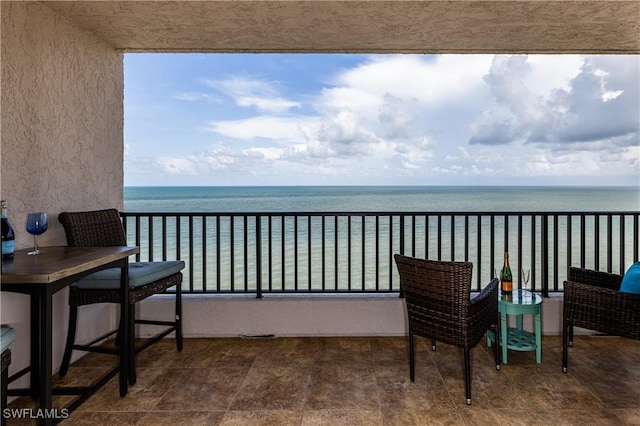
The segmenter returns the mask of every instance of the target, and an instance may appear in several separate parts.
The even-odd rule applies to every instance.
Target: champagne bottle
[[[2,261],[13,259],[14,255],[15,239],[14,231],[12,227],[9,223],[7,217],[7,205],[5,200],[1,200],[0,202],[1,214],[0,212],[1,228],[1,253]]]
[[[508,252],[504,252],[504,262],[503,267],[501,273],[501,288],[502,294],[511,295],[513,288],[512,273],[509,264],[509,256]]]

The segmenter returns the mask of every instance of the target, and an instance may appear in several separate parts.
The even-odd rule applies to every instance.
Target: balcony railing
[[[545,296],[561,290],[569,265],[623,274],[626,266],[639,259],[639,212],[437,212],[431,213],[393,212],[227,213],[144,213],[122,212],[129,244],[140,245],[139,261],[182,259],[186,262],[183,285],[184,292],[198,294],[254,294],[258,297],[268,294],[331,294],[350,293],[367,294],[399,292],[399,280],[393,259],[394,253],[439,260],[469,261],[474,265],[473,287],[478,292],[502,266],[504,250],[509,252],[515,287],[522,288],[521,270],[531,270],[531,286]]]

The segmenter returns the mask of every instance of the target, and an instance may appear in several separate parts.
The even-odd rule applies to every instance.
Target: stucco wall
[[[1,23],[1,142],[0,193],[9,205],[9,219],[16,231],[16,249],[25,248],[33,243],[33,238],[24,230],[27,211],[46,211],[49,216],[49,229],[40,239],[42,245],[66,245],[65,237],[57,218],[60,211],[113,207],[122,208],[123,166],[123,71],[122,54],[39,3],[1,1],[0,5]],[[28,365],[29,306],[27,296],[1,293],[1,321],[14,327],[18,335],[12,348],[13,360],[10,371],[14,372]],[[66,334],[68,311],[66,290],[57,294],[54,303],[54,371],[59,367]],[[81,337],[96,336],[114,322],[114,310],[105,306],[81,308],[82,323]]]

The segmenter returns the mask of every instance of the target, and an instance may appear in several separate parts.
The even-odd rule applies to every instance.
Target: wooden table
[[[31,343],[30,356],[30,366],[12,376],[10,382],[30,371],[30,387],[26,389],[11,389],[8,395],[28,395],[39,400],[39,407],[43,413],[51,412],[52,394],[61,394],[82,395],[68,407],[68,412],[72,411],[119,371],[120,396],[126,396],[128,388],[128,369],[129,345],[123,345],[123,351],[119,365],[96,384],[87,388],[52,388],[52,300],[55,293],[84,277],[99,270],[116,267],[121,268],[121,297],[120,324],[126,324],[129,310],[128,257],[139,252],[139,247],[114,246],[110,247],[41,247],[43,254],[32,256],[27,255],[28,249],[15,251],[14,260],[2,264],[1,291],[26,294],[30,296],[30,317],[31,321],[30,336]],[[129,341],[128,331],[130,327],[124,326],[121,330],[123,343]],[[61,419],[49,418],[39,418],[40,424],[53,424]]]

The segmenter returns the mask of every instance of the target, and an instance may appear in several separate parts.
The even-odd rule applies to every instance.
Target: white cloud
[[[194,163],[193,158],[187,157],[179,158],[175,158],[159,157],[157,160],[158,164],[160,165],[164,172],[171,174],[178,174],[197,175],[198,169],[197,167],[194,167]]]
[[[585,61],[585,57],[581,55],[528,55],[526,57],[529,67],[527,75],[522,76],[525,80],[526,85],[534,98],[548,98],[557,89],[566,90],[570,89],[570,83],[574,76],[578,74]]]
[[[251,154],[255,153],[256,155],[253,157],[260,156],[266,160],[271,161],[280,159],[283,155],[283,148],[267,147],[253,147],[248,149],[247,148],[247,153]]]
[[[547,64],[551,59],[546,57],[542,60],[537,57],[517,56],[497,56],[485,79],[496,101],[484,109],[471,127],[472,135],[470,143],[494,145],[528,142],[548,144],[549,149],[559,149],[563,144],[582,143],[582,149],[602,150],[619,144],[631,146],[639,143],[640,68],[637,56],[620,56],[611,57],[580,57],[581,61],[574,60],[572,65],[559,67],[552,78]],[[555,84],[541,85],[541,76],[545,76]],[[543,72],[536,71],[539,64],[543,64]]]
[[[247,96],[245,97],[239,97],[236,101],[239,106],[246,107],[254,106],[261,111],[276,112],[284,112],[295,107],[300,107],[298,102],[289,101],[283,98],[278,97],[272,98],[264,98],[253,96]]]
[[[205,80],[205,83],[212,88],[216,89],[229,96],[235,101],[236,105],[243,107],[254,107],[261,111],[273,113],[280,113],[288,111],[291,109],[300,107],[300,103],[296,101],[285,99],[279,95],[278,83],[274,82],[270,82],[254,78],[233,77],[228,79],[220,80]]]
[[[178,100],[189,102],[195,102],[202,101],[210,103],[215,102],[220,102],[220,99],[214,95],[209,93],[195,92],[179,92],[174,94],[174,98]]]
[[[415,99],[425,105],[440,105],[455,99],[474,96],[481,88],[481,77],[489,70],[491,55],[443,55],[435,56],[413,55],[377,55],[361,65],[340,75],[336,80],[339,87],[346,87],[381,98],[387,93],[406,100]]]
[[[245,119],[222,121],[213,121],[208,124],[207,130],[217,133],[223,136],[236,139],[249,140],[261,138],[269,139],[281,143],[299,142],[304,136],[305,128],[310,128],[317,127],[317,119],[299,116],[288,116],[282,117],[265,115],[263,116],[257,116]]]

